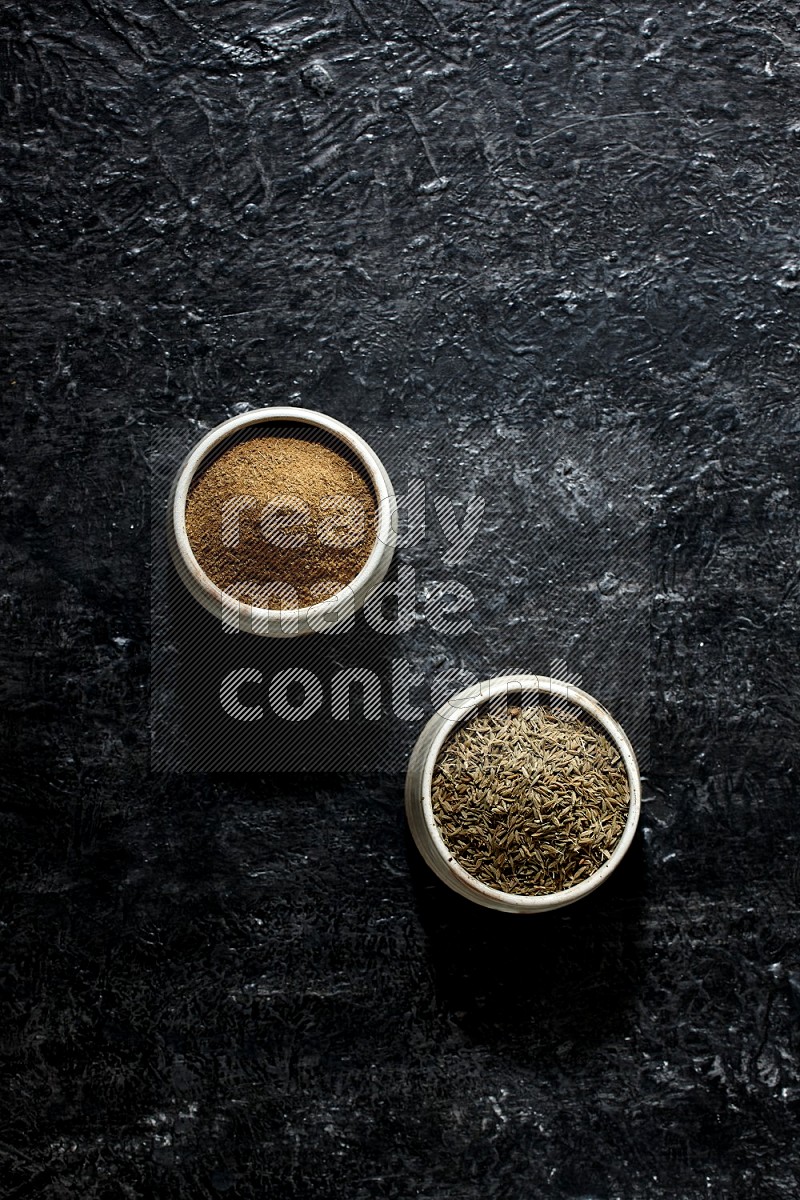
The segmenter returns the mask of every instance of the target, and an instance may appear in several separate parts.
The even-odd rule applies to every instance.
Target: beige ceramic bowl
[[[580,689],[552,678],[533,675],[500,676],[474,685],[454,695],[435,712],[423,729],[411,754],[406,776],[405,801],[408,822],[416,844],[427,864],[441,880],[460,895],[480,905],[505,912],[522,913],[544,912],[574,903],[599,887],[617,867],[630,847],[639,821],[641,802],[640,776],[634,751],[622,728],[596,699]],[[492,888],[471,876],[453,856],[440,835],[432,810],[431,790],[434,768],[443,745],[455,727],[473,715],[480,706],[493,699],[519,693],[556,697],[580,709],[599,723],[617,749],[627,772],[630,794],[628,818],[621,837],[609,858],[593,875],[569,889],[542,896],[522,896]]]
[[[180,467],[173,484],[167,508],[167,536],[170,552],[178,574],[195,599],[223,622],[260,635],[285,638],[313,632],[325,632],[349,617],[360,608],[386,575],[393,556],[397,531],[397,503],[389,476],[374,451],[359,435],[342,423],[320,412],[295,407],[274,407],[243,413],[215,427],[197,444]],[[359,460],[371,483],[377,506],[376,540],[367,562],[357,576],[341,591],[323,601],[304,608],[282,610],[257,608],[225,594],[205,573],[195,557],[186,532],[185,517],[187,498],[192,481],[208,457],[235,435],[240,439],[250,428],[255,429],[271,422],[292,423],[309,426],[337,440]]]

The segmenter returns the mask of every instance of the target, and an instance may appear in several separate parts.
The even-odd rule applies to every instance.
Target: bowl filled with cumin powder
[[[542,912],[573,903],[595,890],[616,868],[631,845],[639,819],[641,800],[640,776],[634,750],[619,724],[596,699],[579,688],[551,678],[525,674],[485,680],[456,694],[429,719],[412,751],[406,778],[406,812],[412,835],[427,865],[455,892],[485,907],[516,913]]]
[[[370,446],[353,430],[323,413],[293,407],[277,407],[246,412],[214,428],[196,445],[177,472],[168,504],[167,523],[168,545],[179,576],[196,599],[219,618],[228,631],[242,630],[266,636],[286,637],[329,630],[352,617],[385,576],[393,556],[397,527],[397,502],[387,472]]]

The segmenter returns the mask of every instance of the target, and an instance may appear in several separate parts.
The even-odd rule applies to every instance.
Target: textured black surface
[[[334,0],[326,4],[148,0],[2,4],[3,524],[3,1089],[0,1186],[6,1196],[60,1198],[204,1197],[426,1200],[789,1197],[797,1190],[800,990],[796,656],[798,455],[797,150],[800,137],[800,45],[796,3],[549,4]],[[436,435],[463,428],[633,429],[653,445],[653,768],[637,851],[595,899],[550,920],[517,921],[469,910],[434,884],[407,842],[396,780],[154,777],[148,773],[148,445],[154,433],[203,431],[242,405],[290,401],[324,409],[368,433],[371,419],[425,421]]]

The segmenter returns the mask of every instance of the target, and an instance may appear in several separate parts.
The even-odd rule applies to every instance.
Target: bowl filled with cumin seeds
[[[177,572],[193,596],[220,620],[224,629],[280,637],[327,631],[351,618],[386,575],[396,545],[397,503],[389,476],[373,449],[349,427],[323,413],[292,407],[275,407],[242,413],[211,430],[191,451],[175,477],[167,509],[167,540]]]
[[[570,904],[594,891],[614,871],[631,845],[639,819],[641,800],[640,776],[633,748],[620,725],[595,698],[577,687],[548,677],[519,675],[493,678],[460,691],[435,712],[421,732],[408,764],[405,799],[410,829],[423,858],[439,878],[460,895],[488,908],[517,913],[543,912]]]

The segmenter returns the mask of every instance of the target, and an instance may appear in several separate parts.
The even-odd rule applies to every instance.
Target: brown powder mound
[[[195,479],[188,494],[186,509],[186,531],[194,554],[205,573],[220,589],[258,607],[281,608],[305,607],[333,595],[353,579],[366,563],[375,541],[376,503],[369,484],[341,452],[302,437],[265,435],[230,446]]]

